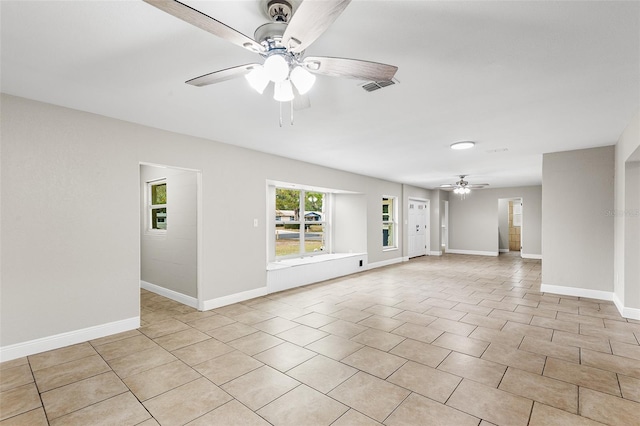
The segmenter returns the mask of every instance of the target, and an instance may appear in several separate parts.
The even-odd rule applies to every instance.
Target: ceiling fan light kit
[[[280,102],[288,102],[293,100],[294,98],[293,88],[291,82],[288,80],[275,83],[274,90],[274,99]]]
[[[309,92],[309,91],[313,86],[316,80],[316,77],[308,71],[301,67],[297,66],[291,71],[290,78],[293,83],[300,94],[303,95]]]
[[[397,66],[348,58],[322,57],[314,57],[304,58],[304,52],[340,15],[352,0],[305,0],[300,2],[287,0],[263,0],[263,11],[271,22],[262,25],[257,28],[252,39],[212,17],[176,0],[143,0],[147,3],[169,14],[250,51],[260,54],[264,59],[263,64],[248,64],[213,72],[188,80],[187,84],[200,87],[221,82],[244,75],[249,83],[261,95],[270,82],[274,82],[274,99],[280,102],[289,102],[299,97],[304,98],[317,80],[313,73],[335,77],[344,77],[368,81],[385,82],[393,80],[397,70]],[[297,104],[309,106],[308,100],[303,99]]]
[[[256,65],[245,77],[249,83],[250,86],[254,89],[260,94],[262,94],[268,85],[270,81],[262,65]]]
[[[454,194],[459,195],[463,200],[467,195],[471,193],[471,189],[481,189],[489,185],[488,183],[476,184],[469,184],[469,182],[463,179],[467,176],[465,175],[460,175],[460,180],[452,184],[446,184],[440,185],[440,189],[453,191]]]

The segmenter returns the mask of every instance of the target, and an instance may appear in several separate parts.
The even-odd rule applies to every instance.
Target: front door
[[[425,255],[427,254],[427,232],[428,210],[428,201],[410,199],[408,209],[408,229],[409,257],[415,257]]]

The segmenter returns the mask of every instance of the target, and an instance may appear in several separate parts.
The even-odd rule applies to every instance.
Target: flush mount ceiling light
[[[450,148],[454,150],[464,150],[472,148],[475,146],[475,142],[471,141],[459,141],[461,142],[457,142],[450,145]]]

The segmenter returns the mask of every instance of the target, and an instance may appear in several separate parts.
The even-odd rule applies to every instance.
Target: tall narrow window
[[[326,208],[327,194],[319,192],[285,188],[276,188],[275,195],[275,257],[297,256],[307,254],[318,254],[326,251],[327,243],[327,235]]]
[[[383,248],[392,248],[396,247],[396,218],[395,197],[382,197],[382,224],[383,244]]]
[[[149,212],[149,230],[166,230],[167,226],[167,184],[165,179],[154,181],[148,183],[148,196],[149,202],[148,206]]]

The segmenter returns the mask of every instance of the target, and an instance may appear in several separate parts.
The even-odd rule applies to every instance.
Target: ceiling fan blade
[[[290,52],[299,53],[306,49],[311,44],[333,23],[349,4],[351,0],[304,0],[299,6],[288,24],[282,39],[283,44]]]
[[[337,77],[344,77],[370,81],[391,81],[393,78],[398,68],[395,66],[374,62],[345,58],[323,57],[306,57],[303,62],[304,67],[314,73]]]
[[[198,27],[208,32],[224,39],[239,46],[254,52],[262,52],[265,50],[263,46],[247,36],[219,21],[211,17],[176,0],[142,0],[149,4],[188,23]]]
[[[258,66],[258,64],[248,64],[221,70],[206,74],[186,81],[187,84],[200,87],[240,77],[249,73],[254,67]]]
[[[489,184],[469,184],[465,187],[472,189],[481,189],[487,186],[489,186]]]
[[[457,187],[457,185],[451,184],[443,184],[439,186],[439,188],[444,189],[452,189],[456,187]]]

